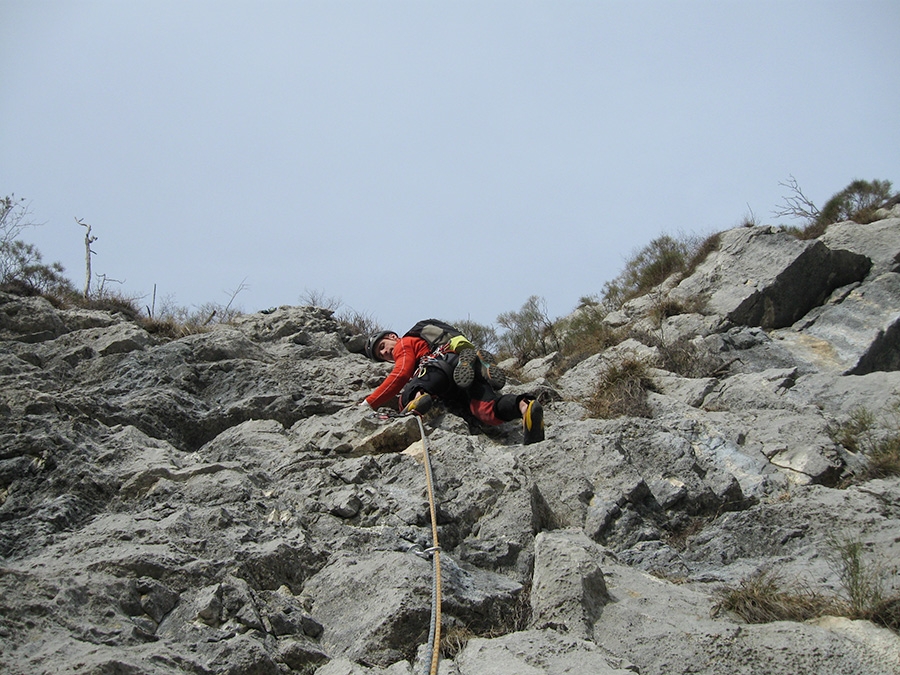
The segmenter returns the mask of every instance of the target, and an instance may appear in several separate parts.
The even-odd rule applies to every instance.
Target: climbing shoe
[[[506,374],[495,362],[494,356],[489,352],[479,348],[478,352],[479,360],[479,375],[496,391],[502,389],[506,383]]]
[[[538,442],[543,441],[545,437],[544,434],[543,411],[542,406],[535,400],[530,400],[523,415],[523,422],[524,434],[523,445],[527,445]]]
[[[427,413],[433,406],[433,400],[430,394],[425,393],[409,402],[403,410],[403,414],[409,414],[413,413],[423,415]]]
[[[461,388],[466,389],[473,383],[475,375],[475,364],[479,358],[476,349],[463,349],[458,354],[458,360],[453,373],[453,379],[455,384]]]
[[[476,349],[464,349],[458,353],[458,361],[453,374],[454,383],[461,388],[466,389],[473,383],[477,374],[496,391],[503,388],[506,382],[506,376],[502,369],[494,363],[494,356],[483,349]]]

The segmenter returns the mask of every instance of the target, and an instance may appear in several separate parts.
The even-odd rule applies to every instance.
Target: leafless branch
[[[783,197],[784,205],[772,213],[775,217],[782,217],[799,218],[809,222],[813,222],[818,218],[820,211],[816,205],[802,192],[796,179],[791,175],[788,180],[778,183],[783,187],[787,188],[791,194]]]
[[[236,289],[231,292],[231,296],[229,300],[222,313],[227,315],[229,311],[232,304],[239,293],[245,290],[250,287],[246,283],[246,276]]]
[[[38,225],[30,220],[31,212],[29,206],[25,202],[24,198],[17,198],[13,194],[0,198],[0,241],[8,244],[16,240],[21,232],[26,228]]]
[[[98,296],[103,298],[105,291],[105,285],[107,281],[124,285],[125,281],[110,278],[105,274],[96,274],[99,281]]]

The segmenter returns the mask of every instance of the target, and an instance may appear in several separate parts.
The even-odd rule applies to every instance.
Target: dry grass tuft
[[[778,573],[768,570],[756,574],[742,581],[738,587],[721,590],[721,600],[713,607],[713,617],[724,611],[735,614],[748,623],[763,623],[782,620],[803,621],[829,614],[843,614],[840,603],[835,599],[818,593],[807,587],[796,584],[790,588],[785,588],[783,580]]]
[[[724,611],[732,613],[749,623],[761,623],[786,620],[803,621],[823,616],[841,616],[872,621],[900,633],[900,595],[894,594],[886,597],[884,591],[886,578],[897,571],[886,572],[885,564],[865,558],[865,545],[855,538],[833,536],[828,541],[832,566],[839,575],[843,589],[843,597],[819,593],[800,583],[787,585],[780,575],[772,570],[762,571],[742,581],[737,588],[726,588],[719,591],[721,597],[711,612],[714,617]]]
[[[889,628],[900,634],[900,596],[895,596],[881,601],[873,607],[868,618],[874,622]]]
[[[623,416],[641,417],[652,418],[652,411],[647,400],[647,394],[652,388],[647,372],[647,367],[637,359],[630,358],[610,366],[603,375],[594,394],[587,405],[592,416],[607,419]]]
[[[472,626],[460,623],[451,624],[442,630],[441,639],[441,652],[445,658],[452,659],[463,650],[470,639],[477,637],[492,638],[523,630],[527,627],[531,617],[530,597],[531,589],[530,585],[525,585],[518,594],[512,606],[506,606],[494,605],[488,608],[478,625]]]
[[[470,639],[478,636],[472,631],[465,626],[457,625],[452,625],[442,630],[441,637],[440,648],[442,656],[446,659],[454,659],[465,647]]]
[[[848,420],[830,430],[832,439],[851,452],[863,454],[869,462],[869,474],[860,478],[881,478],[900,475],[900,400],[896,400],[879,419],[868,409],[860,407],[852,411]]]

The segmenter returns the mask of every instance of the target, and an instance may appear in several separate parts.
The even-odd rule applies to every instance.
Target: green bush
[[[616,277],[604,285],[602,303],[611,308],[619,308],[627,301],[645,294],[668,279],[672,274],[689,275],[713,251],[717,249],[719,244],[719,235],[715,234],[703,239],[695,236],[684,235],[677,237],[662,235],[634,253],[626,262],[623,271]]]
[[[519,311],[509,311],[498,316],[497,323],[506,330],[497,338],[498,350],[503,354],[515,357],[521,365],[532,359],[547,355],[560,349],[561,344],[555,322],[548,317],[545,299],[531,295]]]
[[[604,285],[603,296],[604,301],[608,306],[617,308],[629,300],[643,294],[664,281],[672,274],[684,269],[690,256],[690,250],[685,242],[666,235],[662,235],[634,253],[626,262],[624,269],[619,275]]]
[[[320,289],[306,289],[300,297],[300,301],[302,305],[325,309],[334,313],[334,318],[346,328],[350,334],[367,335],[383,330],[382,325],[372,314],[358,311],[344,306],[343,300],[337,296],[330,296]]]
[[[722,356],[704,347],[702,343],[695,342],[692,336],[683,335],[673,340],[667,338],[662,328],[648,332],[634,332],[633,337],[649,347],[655,347],[659,353],[660,359],[659,367],[670,372],[689,378],[700,378],[713,377],[722,370],[725,364]]]
[[[112,313],[118,313],[133,321],[143,321],[144,317],[138,303],[138,299],[117,293],[107,291],[100,295],[87,299],[79,293],[75,294],[71,299],[71,304],[80,307],[105,311]]]
[[[873,220],[875,210],[892,196],[891,190],[892,186],[890,181],[876,179],[870,182],[863,180],[854,180],[845,188],[831,197],[822,208],[817,220],[820,225],[825,226],[832,223],[850,220],[860,223],[867,223]]]
[[[694,273],[697,267],[712,253],[718,250],[721,244],[721,233],[717,232],[712,234],[701,240],[692,240],[692,252],[682,276],[687,277]]]
[[[830,224],[845,221],[853,221],[859,223],[868,223],[876,218],[875,212],[883,204],[898,195],[892,193],[892,185],[890,181],[877,179],[872,181],[855,180],[842,190],[834,194],[820,209],[809,198],[805,196],[794,178],[780,184],[790,190],[790,194],[783,199],[784,205],[773,214],[780,217],[788,216],[801,219],[806,224],[801,228],[790,228],[800,239],[812,239],[822,235]]]
[[[157,308],[155,300],[152,307],[146,307],[147,316],[141,319],[141,323],[147,331],[161,336],[176,339],[193,334],[208,332],[213,325],[230,323],[243,314],[242,310],[234,305],[234,300],[239,293],[247,288],[243,281],[232,293],[228,303],[207,302],[191,308],[177,304],[172,296],[162,298]]]
[[[28,295],[44,294],[49,295],[66,296],[75,292],[71,282],[63,276],[64,269],[59,262],[48,264],[43,262],[41,254],[35,246],[25,243],[17,237],[26,229],[37,225],[30,220],[30,213],[23,199],[10,195],[0,199],[0,289]]]
[[[515,357],[520,365],[529,360],[559,351],[561,358],[556,370],[568,368],[587,357],[620,342],[624,337],[604,321],[609,311],[620,307],[629,300],[647,293],[675,274],[688,275],[720,245],[720,233],[703,238],[683,235],[678,237],[662,235],[643,248],[634,253],[618,276],[605,284],[601,296],[584,296],[572,316],[559,320],[551,320],[547,314],[545,301],[537,296],[531,296],[520,310],[502,313],[496,321],[505,331],[497,338],[496,345],[501,354]],[[686,311],[699,311],[699,307],[665,301],[659,304],[657,320]]]
[[[492,326],[478,323],[467,319],[449,323],[457,328],[475,345],[490,351],[496,351],[499,344],[497,332]]]
[[[586,358],[622,341],[619,332],[604,322],[607,313],[601,302],[594,296],[585,296],[580,299],[579,305],[573,314],[564,320],[557,322],[557,332],[560,336],[560,361],[555,370],[564,372]]]
[[[382,325],[372,314],[358,311],[349,308],[345,308],[335,315],[335,319],[345,326],[350,334],[365,335],[370,335],[384,329]]]
[[[693,306],[679,299],[673,298],[664,294],[658,294],[650,308],[649,312],[647,316],[652,322],[657,327],[661,326],[665,319],[692,311]]]
[[[60,263],[45,264],[39,251],[33,245],[17,240],[9,242],[0,242],[0,288],[27,295],[38,294],[65,296],[76,292],[74,287],[68,279],[63,276],[64,269]]]

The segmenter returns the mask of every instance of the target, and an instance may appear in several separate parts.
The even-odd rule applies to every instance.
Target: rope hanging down
[[[424,675],[437,675],[440,656],[441,602],[441,582],[440,549],[438,537],[436,508],[432,472],[429,451],[426,434],[421,414],[415,411],[396,414],[372,413],[380,419],[387,419],[412,415],[417,419],[423,446],[423,461],[425,468],[427,493],[429,504],[432,534],[432,546],[424,552],[432,554],[433,568],[433,577],[431,607],[431,617],[427,653],[431,655],[430,660],[426,659],[424,670]]]
[[[441,600],[441,582],[440,549],[438,538],[437,519],[430,459],[426,435],[421,415],[415,414],[421,435],[424,452],[424,463],[426,474],[426,484],[430,511],[432,534],[432,547],[428,550],[432,553],[433,567],[433,577],[431,615],[431,620],[429,634],[428,651],[431,655],[430,662],[426,661],[424,673],[428,675],[437,675],[440,656]]]

